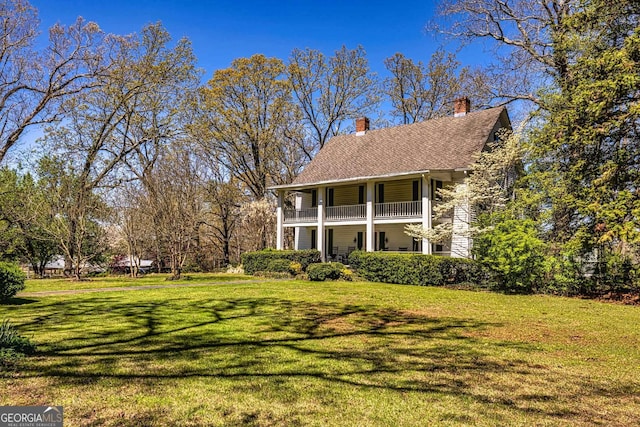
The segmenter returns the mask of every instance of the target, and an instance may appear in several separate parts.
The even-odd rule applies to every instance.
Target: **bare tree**
[[[384,80],[384,91],[393,106],[392,115],[400,118],[403,124],[413,123],[438,117],[450,115],[454,99],[464,95],[471,98],[474,105],[481,105],[486,102],[485,95],[480,89],[483,76],[478,72],[474,73],[467,67],[461,68],[454,54],[446,52],[442,49],[437,49],[426,66],[420,61],[416,63],[399,52],[384,61],[385,66],[392,76]]]
[[[82,234],[78,228],[83,221],[84,204],[91,200],[97,189],[116,185],[124,178],[116,174],[123,169],[125,160],[140,152],[146,145],[153,145],[159,136],[159,115],[148,113],[154,111],[154,105],[163,100],[157,95],[172,89],[182,75],[169,72],[172,68],[184,67],[193,69],[193,56],[187,42],[182,40],[174,49],[167,48],[168,34],[160,25],[151,25],[143,29],[142,36],[111,37],[110,62],[109,72],[99,76],[97,86],[65,100],[63,105],[66,120],[63,125],[48,129],[47,140],[52,150],[65,159],[76,178],[77,195],[74,199],[76,205],[68,208],[77,214],[71,217],[69,233],[80,239]],[[80,255],[70,251],[69,259]],[[79,251],[82,245],[78,244],[71,247]],[[77,269],[76,278],[81,273]]]
[[[559,47],[557,40],[564,38],[564,33],[569,27],[564,24],[570,17],[578,2],[571,0],[541,0],[519,1],[497,0],[442,0],[439,5],[438,12],[441,17],[448,18],[446,22],[431,22],[430,28],[452,36],[464,42],[486,40],[491,41],[497,61],[487,69],[493,83],[491,88],[494,98],[507,102],[515,100],[527,100],[541,107],[542,102],[537,90],[551,80],[562,80],[566,76],[570,59],[566,51]]]
[[[291,150],[302,138],[298,110],[292,102],[290,89],[284,74],[284,65],[281,60],[256,54],[250,58],[235,59],[230,68],[216,71],[208,86],[202,90],[201,113],[191,131],[208,152],[215,156],[233,178],[243,183],[254,199],[263,199],[267,193],[267,185],[280,181],[279,176],[292,165],[302,166],[301,155],[297,149]],[[285,159],[282,154],[288,154]]]
[[[96,86],[96,77],[106,72],[111,64],[105,60],[105,36],[100,30],[97,24],[79,19],[73,24],[67,27],[57,24],[49,29],[49,45],[42,51],[36,50],[34,46],[38,31],[39,22],[36,9],[24,0],[1,0],[0,5],[0,163],[28,128],[58,121],[62,117],[58,107],[63,99]]]
[[[127,253],[124,259],[129,268],[130,277],[138,277],[141,266],[140,262],[146,254],[150,252],[153,241],[150,237],[153,229],[149,216],[148,204],[144,196],[144,187],[138,181],[120,185],[113,196],[112,205],[114,228],[116,235],[116,242],[112,242],[112,247],[120,255]]]
[[[180,278],[185,263],[193,252],[199,238],[199,230],[205,222],[205,208],[201,180],[200,162],[191,153],[187,147],[174,144],[172,148],[163,154],[160,161],[149,177],[156,190],[153,194],[158,199],[152,203],[147,203],[147,212],[156,218],[156,223],[159,227],[158,234],[169,258],[169,263],[173,280]],[[147,192],[147,197],[153,195]]]
[[[302,148],[310,161],[316,152],[324,146],[328,139],[340,133],[346,121],[352,121],[357,117],[371,112],[379,101],[379,89],[375,75],[370,72],[365,50],[361,45],[351,51],[344,46],[328,59],[319,51],[311,49],[296,49],[292,52],[287,70],[289,80],[295,98],[303,113],[303,119],[307,128],[308,138]]]

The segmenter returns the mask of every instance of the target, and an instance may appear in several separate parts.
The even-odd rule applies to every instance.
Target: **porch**
[[[326,261],[333,261],[346,262],[351,252],[358,250],[367,250],[368,245],[371,251],[377,251],[407,253],[423,253],[426,248],[428,253],[443,255],[448,255],[450,251],[450,245],[434,245],[427,243],[428,247],[424,247],[422,239],[416,240],[404,232],[405,223],[384,223],[375,226],[369,241],[366,224],[338,225],[329,224],[320,232],[316,226],[306,226],[296,227],[295,244],[298,249],[318,249],[325,254]]]

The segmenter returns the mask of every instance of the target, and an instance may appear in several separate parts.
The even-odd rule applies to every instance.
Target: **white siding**
[[[413,245],[413,238],[404,233],[404,228],[405,224],[384,224],[376,226],[375,231],[376,233],[385,232],[385,238],[389,240],[384,244],[388,251],[397,251],[401,248],[405,248],[409,251],[412,251]],[[378,242],[376,242],[377,247]]]
[[[311,249],[311,227],[296,227],[295,229],[296,237],[295,235],[296,244],[295,249],[298,250],[307,249]]]
[[[413,195],[413,180],[403,180],[399,181],[394,181],[382,182],[384,185],[384,203],[412,201]]]
[[[468,204],[463,204],[455,207],[453,217],[453,232],[451,244],[451,256],[459,258],[470,258],[471,240],[469,236],[470,215],[469,206]],[[464,186],[466,184],[459,184],[460,186]]]
[[[341,186],[334,188],[334,206],[353,205],[358,204],[358,186]]]
[[[299,202],[298,202],[298,198],[297,196],[296,205],[296,209],[300,209],[309,208],[312,206],[312,196],[311,192],[300,192],[302,193],[298,193],[299,197]],[[299,207],[297,203],[300,203]]]
[[[363,232],[363,245],[362,250],[366,249],[366,227],[363,225],[360,226],[356,225],[350,226],[327,227],[327,229],[333,229],[333,247],[337,247],[337,254],[346,254],[351,247],[357,249],[357,232]],[[328,248],[328,253],[332,252],[332,248]]]

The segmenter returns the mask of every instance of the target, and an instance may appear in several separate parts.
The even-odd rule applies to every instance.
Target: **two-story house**
[[[375,130],[370,130],[368,118],[356,119],[356,134],[334,136],[291,184],[272,187],[278,192],[277,225],[277,249],[283,249],[284,228],[291,227],[295,228],[295,249],[319,249],[324,260],[343,260],[352,250],[381,251],[404,251],[453,256],[468,256],[471,243],[464,232],[469,222],[469,212],[464,206],[456,208],[449,218],[438,218],[439,221],[453,221],[454,234],[451,241],[444,244],[432,244],[425,239],[417,241],[403,232],[405,225],[418,223],[429,229],[434,225],[433,206],[439,202],[437,189],[462,183],[476,157],[496,135],[501,128],[511,128],[506,108],[500,107],[471,112],[468,98],[455,100],[455,116],[439,118],[417,123]],[[285,209],[284,203],[286,192],[295,192],[295,209]]]

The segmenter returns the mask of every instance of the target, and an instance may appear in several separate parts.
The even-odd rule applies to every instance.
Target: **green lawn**
[[[608,425],[640,425],[640,308],[573,299],[542,296],[515,296],[434,288],[371,283],[276,281],[254,283],[207,279],[213,285],[41,297],[23,297],[11,305],[0,305],[0,319],[8,317],[39,345],[40,355],[23,360],[22,371],[3,373],[0,394],[2,405],[64,405],[66,425],[336,425],[340,426],[397,425]],[[27,290],[40,289],[30,282]]]
[[[172,285],[181,284],[193,284],[230,281],[251,280],[255,277],[238,274],[217,273],[219,274],[184,274],[180,280],[166,280],[170,276],[166,274],[149,274],[138,278],[132,279],[127,276],[115,276],[92,278],[88,280],[76,281],[66,278],[47,279],[37,280],[27,280],[25,292],[40,292],[64,290],[79,290],[101,288],[142,286]]]

